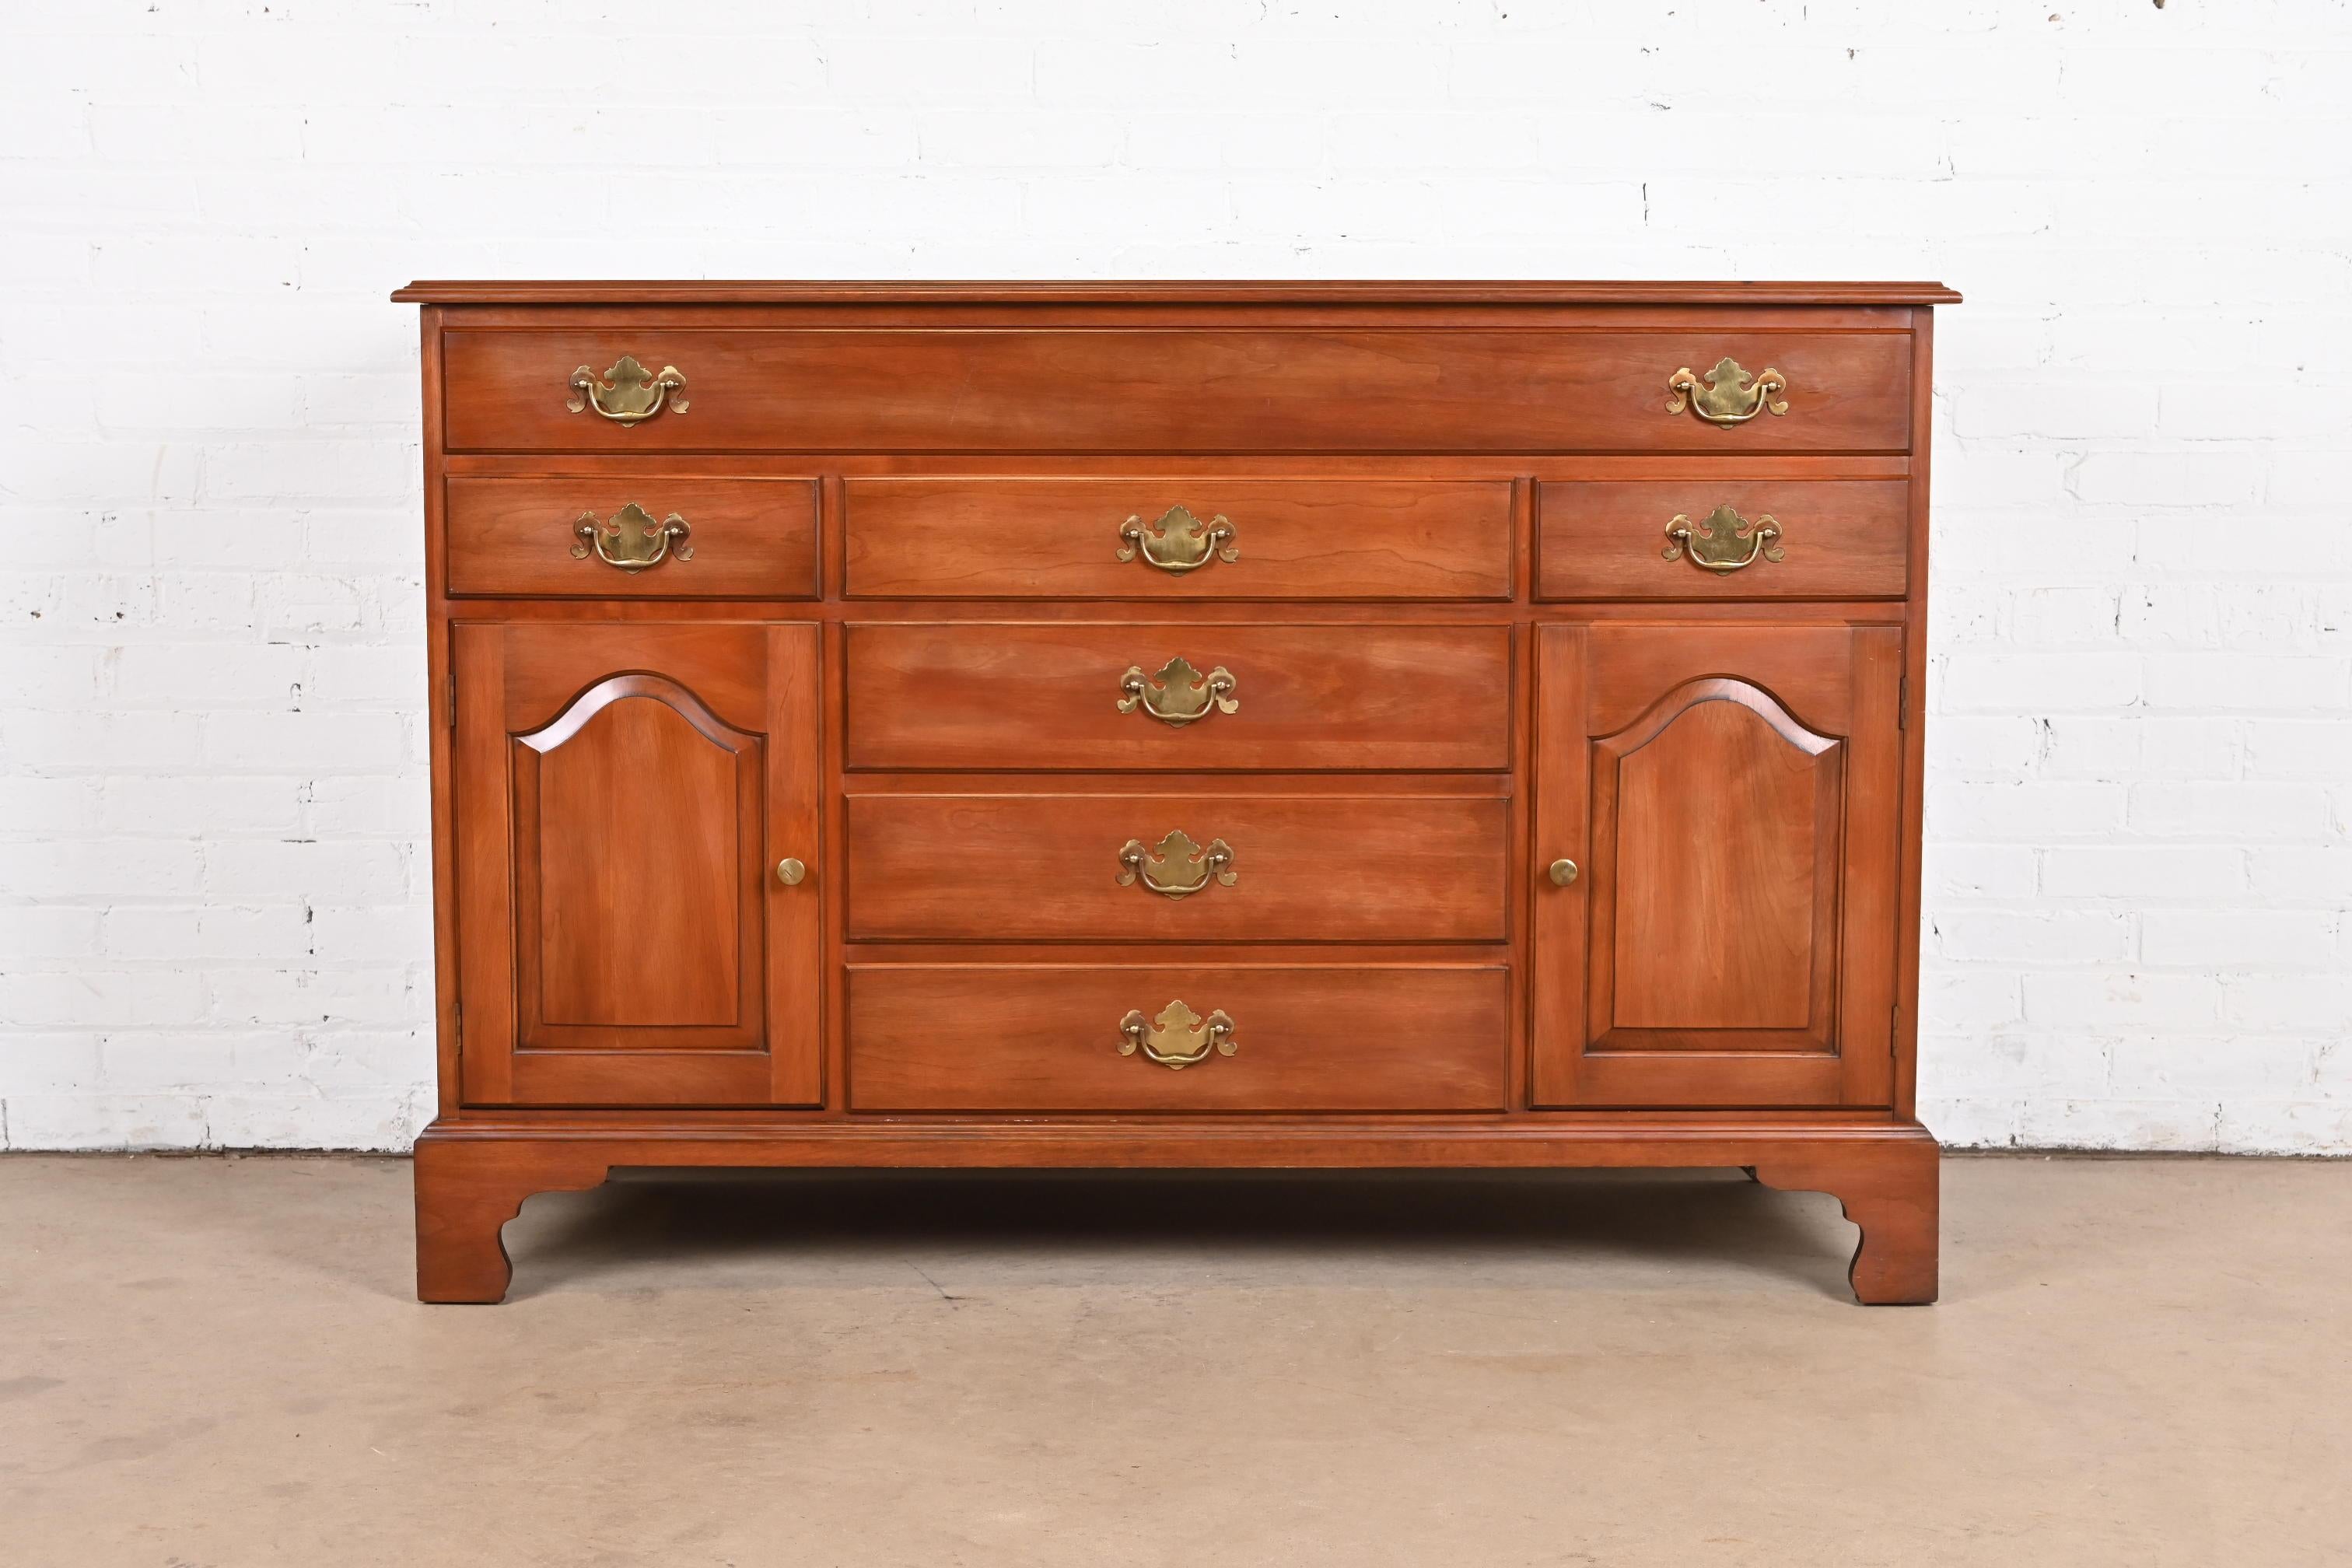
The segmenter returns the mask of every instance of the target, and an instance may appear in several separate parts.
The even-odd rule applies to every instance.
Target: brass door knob
[[[1566,887],[1574,882],[1579,875],[1579,868],[1572,859],[1563,858],[1552,861],[1548,868],[1549,879],[1556,886]]]
[[[776,874],[785,886],[796,886],[801,884],[806,877],[807,869],[803,860],[793,858],[786,858],[780,860],[776,867]]]

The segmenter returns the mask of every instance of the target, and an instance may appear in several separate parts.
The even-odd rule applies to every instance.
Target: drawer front
[[[1503,1108],[1508,1024],[1507,969],[1498,966],[856,966],[848,971],[848,1077],[850,1107],[862,1111],[1470,1111]],[[1181,1067],[1164,1065],[1197,1054],[1202,1059]]]
[[[956,598],[1502,599],[1509,597],[1512,488],[1507,480],[1193,478],[853,478],[845,482],[847,589],[852,596]]]
[[[1507,803],[1500,798],[1275,796],[1199,790],[1179,795],[851,795],[848,799],[848,933],[853,940],[1312,942],[1493,941],[1505,937]]]
[[[1750,599],[1902,597],[1907,584],[1908,484],[1902,480],[1694,479],[1667,481],[1545,481],[1538,485],[1537,594],[1538,598]]]
[[[1728,311],[1723,325],[1627,331],[1537,329],[1212,328],[1178,331],[1115,328],[856,329],[567,327],[450,330],[443,337],[446,442],[451,450],[662,450],[1169,452],[1901,451],[1910,446],[1908,331],[1765,331]],[[1742,368],[1712,392],[1703,383],[1726,360]],[[1703,384],[1678,395],[1670,385],[1685,371]]]
[[[604,475],[562,478],[453,477],[445,481],[447,587],[451,595],[675,598],[814,596],[818,591],[816,481],[812,479],[717,479],[658,474]]]
[[[1384,771],[1501,769],[1509,766],[1510,631],[1507,626],[1265,626],[1074,623],[1070,624],[856,625],[847,630],[846,765],[854,769],[1020,769]]]

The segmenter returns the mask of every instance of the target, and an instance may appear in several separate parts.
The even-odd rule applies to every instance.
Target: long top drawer
[[[1182,454],[1612,451],[1751,454],[1904,451],[1910,447],[1911,334],[1901,313],[1839,317],[1883,326],[1810,327],[1801,314],[1727,312],[1689,324],[1628,329],[1522,323],[1204,326],[1188,330],[1122,325],[867,326],[853,311],[838,325],[559,325],[560,312],[497,327],[454,321],[443,337],[445,445],[452,451],[1160,452]]]

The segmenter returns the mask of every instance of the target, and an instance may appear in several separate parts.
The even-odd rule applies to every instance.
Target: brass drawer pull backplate
[[[607,565],[634,574],[653,567],[672,557],[683,562],[693,559],[693,546],[685,542],[692,530],[680,514],[673,513],[659,521],[634,501],[607,520],[600,521],[593,511],[583,512],[572,528],[577,541],[569,551],[574,559],[586,559],[592,552]]]
[[[1123,563],[1140,556],[1149,565],[1171,574],[1186,574],[1214,559],[1231,563],[1239,560],[1235,529],[1224,516],[1218,515],[1205,524],[1181,504],[1171,507],[1147,529],[1139,515],[1130,516],[1118,529],[1121,543],[1116,558]]]
[[[1230,1058],[1237,1052],[1234,1021],[1221,1010],[1213,1010],[1204,1020],[1180,999],[1171,1001],[1155,1018],[1148,1019],[1140,1010],[1130,1011],[1120,1020],[1118,1051],[1122,1057],[1134,1055],[1139,1050],[1148,1060],[1176,1071],[1205,1060],[1213,1052]]]
[[[1669,395],[1664,405],[1669,414],[1681,414],[1686,408],[1709,424],[1723,427],[1744,423],[1767,411],[1777,416],[1787,414],[1787,380],[1779,371],[1769,366],[1751,378],[1735,360],[1726,356],[1707,373],[1704,385],[1688,367],[1678,368],[1668,379]]]
[[[652,417],[666,409],[683,415],[689,405],[683,393],[686,378],[673,366],[665,366],[657,373],[651,373],[633,356],[625,355],[600,378],[587,363],[579,367],[570,379],[567,406],[573,414],[590,410],[625,427]]]
[[[1664,531],[1668,542],[1661,557],[1671,562],[1686,553],[1695,565],[1719,574],[1742,570],[1761,558],[1777,563],[1785,558],[1779,542],[1782,531],[1776,518],[1761,513],[1751,523],[1728,504],[1720,505],[1695,528],[1686,515],[1676,514]]]
[[[1141,666],[1132,666],[1121,676],[1118,712],[1129,713],[1139,708],[1150,717],[1176,727],[1191,723],[1215,710],[1229,714],[1238,710],[1235,677],[1220,666],[1204,676],[1181,656],[1171,658],[1157,674],[1147,678]]]
[[[1156,847],[1148,848],[1140,839],[1129,839],[1118,851],[1118,885],[1124,887],[1140,881],[1148,890],[1176,900],[1205,889],[1213,880],[1219,886],[1230,887],[1237,883],[1234,851],[1223,838],[1213,838],[1204,849],[1180,828],[1168,833]]]

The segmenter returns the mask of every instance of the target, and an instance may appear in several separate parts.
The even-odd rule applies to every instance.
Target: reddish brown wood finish
[[[806,479],[723,479],[693,475],[651,474],[622,479],[596,475],[548,478],[453,477],[446,481],[447,578],[452,595],[688,598],[810,598],[818,594],[816,482]],[[585,514],[606,521],[633,502],[658,521],[679,515],[689,527],[690,559],[674,555],[638,572],[618,569],[592,554],[574,558],[575,527]]]
[[[854,795],[847,799],[850,939],[1139,942],[1178,944],[1222,942],[1495,942],[1505,938],[1508,804],[1501,799],[1253,795],[1244,787],[1184,795]],[[1131,840],[1155,850],[1171,830],[1183,830],[1202,848],[1222,840],[1234,853],[1230,887],[1211,878],[1200,890],[1174,899],[1151,890],[1140,877],[1122,887],[1119,851]],[[1163,868],[1157,879],[1187,887],[1193,879]]]
[[[1510,597],[1511,484],[1507,480],[1370,479],[1341,475],[1277,479],[1224,476],[879,478],[846,482],[847,594],[859,598],[1134,598],[1160,601],[1504,599]],[[1203,522],[1228,521],[1234,531],[1234,561],[1214,558],[1181,574],[1157,568],[1122,539],[1120,528],[1131,519],[1147,529],[1180,504]]]
[[[1513,307],[1700,305],[1866,307],[1959,303],[1960,294],[1939,283],[1925,281],[1664,280],[1171,280],[1139,281],[993,279],[954,280],[418,280],[393,292],[395,302],[500,306],[607,305],[644,310],[671,305],[894,305],[966,306],[978,304],[1170,306],[1235,305],[1331,306],[1442,306],[1458,312],[1491,304]]]
[[[1547,599],[1611,598],[1685,600],[1900,597],[1906,591],[1906,485],[1898,481],[1820,481],[1725,477],[1664,481],[1545,481],[1538,486],[1538,597]],[[1696,527],[1718,506],[1728,504],[1752,523],[1769,516],[1780,526],[1781,561],[1761,557],[1733,572],[1701,569],[1690,557],[1664,560],[1667,527],[1679,516]]]
[[[822,953],[816,887],[783,887],[770,869],[784,855],[814,856],[819,812],[815,754],[816,631],[813,626],[711,622],[683,626],[585,626],[461,625],[457,629],[457,873],[467,940],[461,946],[459,989],[472,1024],[461,1045],[463,1096],[471,1104],[806,1104],[821,1099],[817,1006]]]
[[[1467,770],[1509,766],[1509,628],[1273,625],[1205,627],[1159,622],[1091,625],[852,625],[847,635],[847,765],[858,769],[1057,769]],[[1175,726],[1139,710],[1119,712],[1122,677],[1133,667],[1150,679],[1179,656],[1203,676],[1223,668],[1236,679],[1235,708]]]
[[[1832,1193],[1861,1230],[1846,1277],[1864,1305],[1927,1304],[1937,1297],[1937,1148],[1917,1124],[1850,1116],[1705,1116],[1692,1113],[1612,1112],[1541,1117],[1310,1117],[1013,1120],[850,1118],[833,1123],[779,1120],[749,1123],[636,1119],[511,1120],[485,1115],[435,1123],[417,1141],[419,1294],[426,1301],[495,1302],[504,1298],[511,1269],[499,1231],[533,1193],[592,1188],[619,1167],[835,1166],[948,1169],[1045,1168],[1354,1168],[1746,1167],[1776,1189]]]
[[[1131,452],[1525,452],[1631,449],[1717,453],[1898,451],[1909,447],[1908,332],[1760,332],[1728,321],[1710,331],[1663,331],[1223,328],[1181,331],[1011,327],[952,331],[646,328],[450,330],[444,338],[446,441],[457,451]],[[1727,355],[1753,373],[1774,367],[1788,379],[1790,414],[1720,428],[1666,408],[1670,379],[1679,368],[1703,374]],[[567,409],[569,378],[584,364],[601,374],[625,355],[684,375],[690,406],[628,425]]]
[[[1496,1110],[1504,1104],[1508,973],[1503,966],[1270,966],[1244,962],[1207,967],[1068,965],[853,966],[849,974],[849,1100],[853,1110],[884,1111],[1144,1111],[1163,1112]],[[1173,1069],[1119,1051],[1119,1023],[1131,1009],[1153,1018],[1179,1000],[1202,1019],[1220,1010],[1234,1019],[1235,1053]]]
[[[1787,626],[1754,628],[1549,627],[1539,632],[1538,857],[1576,860],[1577,880],[1538,892],[1533,954],[1535,1101],[1540,1105],[1877,1105],[1891,1094],[1895,893],[1899,862],[1894,814],[1901,782],[1896,712],[1900,640],[1890,629]]]
[[[1934,1298],[1936,1146],[1912,1119],[1920,731],[1905,712],[1923,677],[1929,315],[1936,285],[423,285],[428,594],[442,1115],[418,1144],[419,1291],[426,1300],[498,1300],[509,1274],[498,1231],[531,1192],[592,1185],[618,1165],[1750,1166],[1769,1184],[1834,1192],[1864,1231],[1851,1281],[1864,1301]],[[565,512],[635,501],[693,520],[698,558],[633,575],[568,557]],[[1666,519],[1725,502],[1782,521],[1787,559],[1718,578],[1658,557]],[[1664,409],[1664,374],[1727,355],[1789,376],[1790,411],[1721,430]],[[1237,881],[1173,900],[1116,883],[1118,843],[1177,827],[1235,845]],[[686,372],[692,405],[629,426],[563,409],[571,370],[625,353]],[[1179,577],[1116,558],[1118,523],[1178,503],[1237,524],[1241,556]],[[1178,655],[1235,674],[1241,707],[1179,728],[1115,710],[1120,673]],[[1116,1052],[1118,1018],[1178,999],[1237,1019],[1238,1052],[1174,1072]],[[1584,868],[1566,889],[1542,874],[1563,853]],[[772,867],[790,853],[810,874],[788,889]]]

